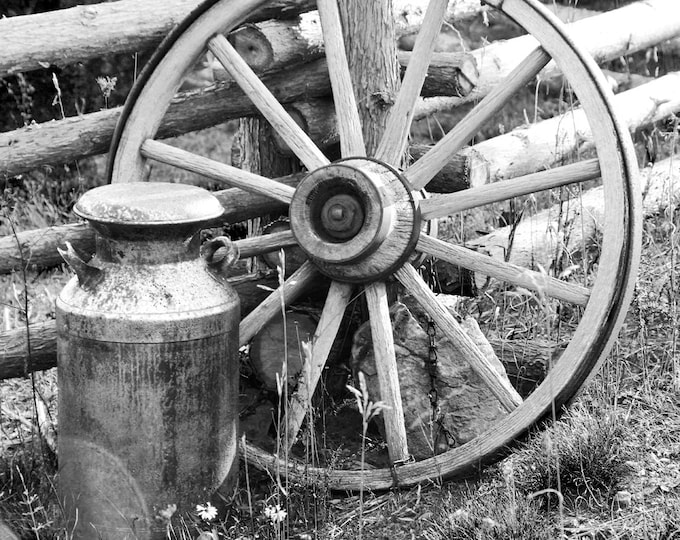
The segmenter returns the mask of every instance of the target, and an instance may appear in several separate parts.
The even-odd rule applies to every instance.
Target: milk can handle
[[[236,243],[232,242],[228,236],[219,236],[205,243],[201,248],[201,253],[209,269],[214,272],[219,273],[232,266],[240,257],[239,249]]]
[[[79,284],[83,289],[88,290],[92,289],[100,282],[103,277],[103,273],[101,269],[89,264],[83,260],[73,247],[69,241],[64,241],[65,248],[57,247],[58,252],[64,260],[75,272],[77,276]]]

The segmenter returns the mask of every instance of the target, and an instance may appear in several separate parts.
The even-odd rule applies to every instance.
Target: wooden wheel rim
[[[500,455],[533,425],[569,401],[595,371],[611,347],[630,300],[639,257],[640,219],[640,194],[637,183],[637,167],[628,132],[616,119],[602,76],[597,65],[572,42],[559,21],[535,0],[487,0],[486,3],[505,13],[532,34],[557,63],[579,97],[590,123],[598,155],[607,207],[599,269],[588,303],[576,332],[557,365],[550,370],[542,384],[519,407],[491,429],[465,444],[434,457],[400,466],[396,469],[346,470],[339,471],[286,462],[247,444],[244,451],[246,459],[261,466],[285,471],[301,480],[324,482],[334,489],[382,489],[400,485],[409,485],[434,477],[445,477],[465,472]],[[167,38],[142,75],[126,106],[112,145],[109,179],[113,182],[131,181],[128,171],[140,171],[143,164],[138,150],[144,140],[153,137],[170,100],[181,80],[180,75],[204,49],[206,39],[215,32],[234,28],[249,13],[265,1],[209,0],[197,9],[186,24]],[[137,124],[137,112],[151,105],[155,112],[142,130]]]

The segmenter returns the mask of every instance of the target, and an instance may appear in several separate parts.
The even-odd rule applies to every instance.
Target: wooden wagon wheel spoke
[[[448,0],[434,0],[429,3],[420,32],[419,32],[411,58],[407,67],[397,99],[390,112],[384,134],[379,144],[375,157],[390,164],[397,166],[401,161],[415,110],[415,106],[423,85],[448,3]]]
[[[396,277],[407,290],[411,292],[423,308],[460,351],[475,371],[484,382],[506,410],[510,413],[522,403],[522,398],[506,379],[501,377],[478,347],[470,338],[451,314],[440,302],[411,265],[407,264],[396,272]]]
[[[489,184],[478,186],[455,193],[442,195],[435,195],[420,202],[420,206],[422,217],[428,220],[448,216],[452,214],[517,197],[528,195],[541,191],[560,187],[575,183],[596,179],[600,177],[600,167],[598,159],[591,159],[580,162]]]
[[[260,0],[207,0],[162,45],[138,80],[125,107],[112,146],[109,178],[113,183],[144,180],[144,159],[161,160],[288,203],[291,231],[236,242],[242,257],[296,245],[309,259],[240,324],[240,344],[246,344],[269,321],[322,274],[332,282],[315,335],[307,379],[298,389],[298,396],[286,405],[289,416],[278,428],[287,431],[285,459],[246,444],[245,457],[256,466],[286,472],[298,481],[319,481],[334,489],[384,489],[454,475],[492,460],[553,410],[566,404],[585,383],[613,343],[632,293],[639,254],[640,208],[634,153],[627,130],[616,120],[606,86],[593,63],[571,39],[558,21],[536,0],[485,0],[486,5],[521,25],[540,45],[423,157],[401,173],[397,167],[446,1],[431,0],[414,55],[376,154],[364,157],[364,143],[380,126],[359,126],[357,108],[374,98],[362,87],[351,88],[348,64],[359,60],[354,43],[369,43],[376,26],[361,24],[354,30],[368,35],[341,37],[339,10],[347,8],[337,0],[320,0],[319,7],[333,94],[338,117],[343,159],[330,164],[223,37],[264,2]],[[483,255],[423,233],[423,222],[513,198],[592,179],[601,178],[605,210],[596,222],[598,239],[597,265],[578,265],[577,276],[586,271],[589,289]],[[485,135],[491,119],[519,96],[552,57],[580,102],[593,134],[594,159],[455,193],[428,198],[420,190],[461,148],[481,132]],[[153,140],[183,75],[206,49],[210,49],[310,171],[292,191],[273,180],[252,176],[161,144]],[[364,287],[370,320],[359,331],[371,334],[372,344],[366,343],[362,354],[373,351],[381,398],[391,408],[384,411],[387,457],[381,449],[374,468],[311,467],[295,460],[300,445],[292,443],[305,417],[305,404],[313,394],[353,288]],[[414,269],[424,254],[532,290],[558,301],[546,303],[546,310],[569,303],[569,321],[560,320],[559,332],[567,332],[568,344],[541,380],[520,395],[493,359],[492,340],[494,329],[482,315],[475,327],[472,320],[457,321]],[[498,414],[465,445],[449,444],[409,461],[418,444],[411,427],[409,394],[404,377],[407,373],[390,317],[384,283],[395,276],[456,350],[451,358],[441,358],[433,381],[450,388],[455,376],[444,370],[461,363],[478,374],[482,384],[469,390],[490,401]],[[533,319],[536,334],[556,331],[529,302],[521,306]],[[442,415],[460,411],[455,401],[440,400]],[[579,238],[579,256],[588,255],[586,239]],[[470,300],[482,310],[486,296]],[[572,250],[558,264],[574,262]],[[397,72],[396,59],[387,76]],[[507,313],[509,324],[517,313]],[[413,328],[422,337],[423,328]]]
[[[193,172],[234,187],[238,187],[252,193],[258,193],[286,203],[290,202],[295,189],[283,183],[222,163],[152,139],[148,139],[141,145],[141,152],[144,157],[188,171]]]
[[[385,423],[386,438],[390,460],[394,464],[408,460],[409,456],[405,422],[394,345],[393,331],[390,319],[386,288],[384,282],[376,282],[365,287],[365,293],[370,316],[370,324],[373,349],[378,377],[381,400],[388,407],[381,412]]]
[[[340,16],[336,0],[319,0],[317,4],[324,37],[324,45],[333,93],[341,147],[341,153],[342,157],[359,156],[365,156],[365,145],[348,63],[343,36]]]
[[[531,53],[496,87],[459,123],[431,149],[426,154],[407,169],[404,174],[415,189],[422,189],[448,162],[450,157],[466,145],[485,123],[509,101],[516,93],[536,76],[550,60],[550,56],[542,47],[538,47]]]
[[[284,282],[285,283],[273,292],[255,309],[246,317],[242,320],[239,329],[240,336],[239,341],[240,345],[246,345],[263,326],[281,311],[282,307],[291,303],[309,286],[318,275],[317,269],[311,263],[306,262]]]
[[[303,359],[302,377],[287,409],[287,425],[286,434],[288,439],[287,444],[289,449],[295,442],[296,438],[304,419],[308,412],[308,407],[318,383],[341,324],[345,310],[350,301],[354,289],[353,285],[332,281],[318,325],[311,342],[311,357]]]
[[[296,246],[297,242],[291,231],[283,231],[274,233],[237,240],[235,243],[239,251],[239,257],[243,259],[257,256],[291,247]]]
[[[312,170],[330,163],[327,158],[302,129],[294,121],[241,56],[222,34],[217,34],[208,41],[208,48],[215,56],[262,114],[308,169]]]
[[[475,272],[535,291],[542,295],[582,306],[587,304],[590,294],[588,289],[579,285],[560,280],[546,274],[534,271],[509,263],[497,260],[463,247],[450,244],[427,235],[421,235],[418,244],[418,249],[424,253]]]
[[[249,13],[260,8],[267,0],[243,0],[218,17],[212,15],[218,7],[207,3],[202,5],[203,10],[197,10],[170,34],[158,48],[150,62],[156,69],[141,73],[129,95],[127,103],[142,103],[148,101],[150,106],[138,107],[126,107],[112,139],[110,154],[116,158],[109,161],[107,175],[111,183],[144,181],[146,177],[144,173],[145,162],[139,150],[144,141],[154,138],[164,115],[183,81],[186,72],[195,62],[197,57],[204,52],[207,37],[224,29],[233,28],[243,22]],[[129,125],[135,125],[134,131],[124,129]],[[195,46],[200,42],[199,49],[195,51]]]

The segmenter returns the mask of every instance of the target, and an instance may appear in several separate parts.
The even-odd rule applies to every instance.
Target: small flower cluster
[[[210,521],[216,518],[217,514],[217,508],[213,506],[210,502],[206,502],[205,505],[201,504],[196,505],[196,511],[199,517],[205,521]]]
[[[264,508],[264,515],[270,520],[272,524],[277,524],[283,522],[287,516],[287,511],[281,508],[279,504],[271,505]]]

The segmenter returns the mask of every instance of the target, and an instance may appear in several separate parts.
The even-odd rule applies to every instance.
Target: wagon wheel
[[[363,471],[314,468],[292,460],[286,462],[249,444],[243,451],[249,462],[305,480],[319,479],[338,489],[383,488],[454,475],[494,459],[533,425],[570,400],[597,367],[614,340],[630,299],[638,257],[640,218],[635,159],[628,133],[617,121],[597,67],[571,40],[560,23],[535,0],[485,0],[524,28],[541,43],[453,129],[418,161],[398,171],[412,117],[447,2],[442,0],[431,1],[398,98],[388,118],[388,129],[375,155],[366,157],[358,113],[348,71],[337,6],[333,0],[318,0],[337,115],[343,159],[332,164],[296,124],[223,36],[264,4],[263,0],[211,0],[199,7],[162,45],[133,89],[120,121],[110,156],[110,180],[117,183],[143,179],[145,160],[159,161],[221,179],[224,183],[288,203],[293,235],[278,235],[276,248],[298,243],[310,259],[240,324],[241,344],[247,343],[280,309],[280,294],[289,303],[321,273],[333,278],[313,342],[309,381],[288,404],[288,431],[297,434],[305,414],[301,405],[316,386],[344,312],[353,294],[365,293],[382,400],[392,405],[383,414],[391,467]],[[606,205],[597,275],[588,286],[493,260],[468,249],[421,233],[421,222],[499,201],[601,177]],[[523,87],[553,58],[582,103],[593,133],[598,158],[494,184],[493,190],[483,186],[423,201],[420,189]],[[442,334],[450,339],[508,414],[467,444],[419,461],[409,460],[408,441],[401,405],[397,365],[385,283],[394,278],[417,299]],[[423,253],[523,288],[580,310],[580,319],[565,350],[542,382],[525,400],[491,367],[489,361],[423,281],[410,261]],[[207,48],[212,52],[309,171],[297,188],[181,151],[155,140],[159,125],[180,84],[182,75]]]

